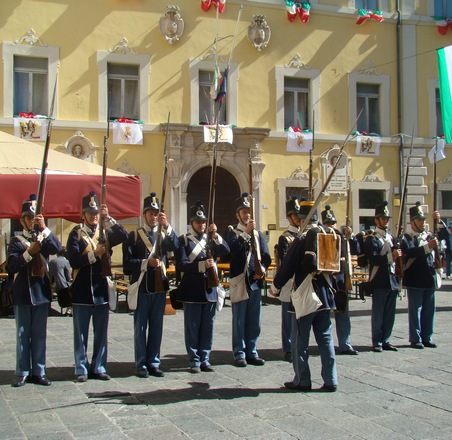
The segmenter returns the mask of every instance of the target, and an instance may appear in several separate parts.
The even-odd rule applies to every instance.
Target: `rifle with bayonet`
[[[437,205],[437,186],[436,167],[437,157],[438,139],[436,136],[435,150],[434,150],[433,175],[433,211],[435,212],[438,210]],[[435,269],[442,269],[442,264],[441,257],[438,246],[436,246],[432,249],[434,250],[435,264]],[[438,221],[435,216],[433,223],[433,235],[437,240],[438,236]]]
[[[51,134],[53,121],[53,115],[55,102],[57,83],[57,79],[56,77],[48,121],[45,146],[44,151],[37,196],[35,215],[42,214],[43,210],[43,203],[45,194],[47,178],[48,154],[50,147]],[[32,275],[37,276],[44,276],[45,272],[45,267],[41,253],[38,252],[32,256]],[[32,241],[37,241],[39,233],[38,225],[35,225]]]
[[[155,283],[154,288],[154,292],[162,292],[166,290],[163,279],[165,275],[164,264],[162,260],[163,258],[161,246],[162,240],[162,224],[158,223],[157,234],[153,249],[152,258],[160,260],[160,265],[155,268],[155,278],[154,276]],[[164,207],[166,191],[168,171],[168,163],[167,152],[168,138],[170,118],[170,112],[168,112],[168,117],[165,136],[164,151],[164,169],[160,205],[160,212],[164,212]]]
[[[110,257],[111,253],[109,247],[107,236],[104,223],[108,220],[102,214],[99,223],[99,235],[98,242],[105,245],[107,251],[101,255],[102,277],[108,277],[112,275]],[[109,137],[109,128],[110,120],[109,122],[109,115],[107,118],[107,132],[104,137],[103,144],[103,154],[102,171],[101,194],[101,198],[100,202],[101,206],[106,205],[107,187],[106,182],[107,164],[108,154],[107,141]]]
[[[313,153],[315,138],[315,131],[314,127],[315,121],[315,114],[313,110],[312,131],[313,136],[312,141],[312,146],[309,152],[309,178],[308,195],[308,199],[309,201],[313,201],[314,197],[313,196]]]
[[[251,235],[250,242],[251,251],[254,261],[254,272],[257,277],[261,278],[265,275],[261,263],[261,258],[257,242],[256,244],[255,230],[253,229],[250,234]],[[254,199],[253,195],[254,190],[253,185],[253,178],[252,161],[251,148],[249,154],[249,173],[250,195],[250,216],[254,221]]]
[[[217,147],[219,135],[219,112],[218,110],[216,121],[215,141],[213,145],[213,153],[211,173],[209,193],[209,201],[207,221],[207,239],[205,249],[207,259],[213,258],[212,247],[213,233],[209,231],[211,223],[214,223],[214,206],[215,202],[216,180],[216,175]],[[207,270],[207,287],[211,288],[214,287],[218,287],[219,281],[217,271],[215,267],[209,267]]]
[[[345,287],[348,293],[353,290],[353,286],[351,278],[352,276],[352,267],[350,247],[350,235],[345,235],[348,231],[350,227],[350,206],[351,190],[350,179],[349,179],[347,191],[346,208],[345,230],[344,236],[345,240],[345,261],[346,265],[345,274]]]

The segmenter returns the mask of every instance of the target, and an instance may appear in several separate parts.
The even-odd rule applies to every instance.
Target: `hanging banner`
[[[34,118],[14,117],[14,135],[19,138],[31,141],[46,141],[47,127],[48,122],[47,118]]]
[[[380,156],[380,145],[381,141],[380,137],[376,136],[358,136],[356,142],[356,155],[367,156]]]
[[[287,143],[286,150],[289,152],[309,152],[312,148],[313,140],[313,136],[312,132],[300,131],[294,131],[290,127],[287,133]]]
[[[219,125],[218,130],[219,128],[218,135],[218,142],[226,142],[232,144],[233,142],[233,133],[232,126],[228,125]],[[215,143],[216,125],[204,125],[204,142],[209,143]]]
[[[437,140],[437,144],[432,148],[428,154],[429,161],[433,164],[436,160],[437,163],[438,161],[446,159],[445,150],[445,140],[441,138]],[[436,151],[436,159],[435,156],[435,149]]]
[[[143,141],[142,124],[136,123],[113,122],[113,144],[125,144],[142,145]]]

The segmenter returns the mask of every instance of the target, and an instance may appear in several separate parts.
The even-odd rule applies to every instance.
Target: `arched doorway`
[[[221,233],[226,229],[228,225],[235,223],[235,201],[240,195],[240,188],[238,182],[230,172],[223,168],[217,166],[216,171],[216,183],[215,200],[214,221],[217,226],[219,232]],[[211,171],[211,167],[203,167],[192,176],[188,185],[187,192],[187,220],[189,217],[189,207],[193,205],[195,201],[200,200],[208,212]]]

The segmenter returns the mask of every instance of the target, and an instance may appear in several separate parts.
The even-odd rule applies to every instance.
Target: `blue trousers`
[[[214,324],[216,308],[216,303],[212,302],[206,303],[184,303],[183,309],[184,311],[184,328],[186,349],[189,359],[190,367],[210,366],[209,360],[213,342]]]
[[[446,276],[448,277],[452,274],[451,270],[452,258],[452,249],[451,252],[445,254],[446,262]]]
[[[289,313],[290,302],[281,302],[281,327],[282,345],[282,349],[284,353],[291,353],[291,339],[292,317],[293,313]]]
[[[165,292],[150,294],[138,293],[137,307],[134,313],[134,330],[135,362],[138,371],[149,367],[158,368],[160,365],[160,352],[163,329],[163,320],[166,302],[166,296]]]
[[[372,293],[371,327],[373,346],[380,346],[385,343],[389,343],[390,338],[395,320],[396,302],[398,291],[396,290],[375,288]]]
[[[350,316],[347,310],[347,313],[339,313],[335,312],[334,315],[335,319],[336,333],[338,341],[339,351],[343,352],[353,349],[351,342],[351,327]]]
[[[309,358],[309,342],[311,327],[312,329],[319,349],[321,361],[321,374],[324,384],[329,385],[337,385],[337,376],[334,346],[332,335],[332,327],[329,310],[321,310],[304,316],[297,320],[293,314],[292,351],[292,359],[295,376],[293,382],[298,385],[305,386],[311,386],[311,376],[308,362]]]
[[[407,288],[408,304],[409,330],[409,342],[432,342],[432,338],[434,329],[435,307],[435,288],[428,289],[414,288]]]
[[[258,357],[257,347],[257,343],[260,333],[261,309],[261,293],[260,289],[248,291],[249,299],[232,304],[232,310],[233,332],[232,339],[234,359],[246,358],[248,359]]]
[[[74,339],[75,376],[81,375],[106,373],[107,355],[109,311],[109,304],[90,305],[73,304],[73,311]],[[93,322],[93,331],[94,335],[92,360],[90,365],[87,357],[89,325],[92,316]]]
[[[46,361],[46,348],[47,320],[50,306],[50,302],[36,306],[28,305],[18,305],[14,306],[14,312],[16,324],[16,367],[15,374],[18,376],[27,376],[31,374],[37,376],[44,376],[46,373],[45,365]]]

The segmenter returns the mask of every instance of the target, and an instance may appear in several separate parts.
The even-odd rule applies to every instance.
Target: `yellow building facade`
[[[287,225],[284,209],[290,195],[307,195],[311,181],[313,195],[317,199],[342,145],[347,140],[339,166],[319,205],[319,212],[328,203],[333,209],[340,225],[345,223],[348,193],[350,221],[355,231],[371,226],[375,205],[388,199],[396,224],[400,203],[400,192],[413,133],[413,151],[408,167],[407,206],[419,201],[431,212],[434,199],[433,167],[426,155],[435,145],[435,135],[441,135],[436,49],[452,44],[452,30],[437,28],[442,24],[432,16],[448,17],[447,3],[430,0],[315,0],[302,5],[290,18],[285,0],[226,0],[225,11],[217,16],[214,4],[205,12],[199,0],[179,0],[171,5],[161,0],[3,0],[0,4],[2,67],[0,71],[0,129],[13,134],[14,116],[21,112],[49,114],[55,81],[58,76],[51,147],[69,155],[76,144],[84,145],[84,159],[100,164],[107,120],[123,117],[142,121],[142,144],[116,143],[109,137],[109,168],[141,176],[143,198],[151,191],[161,194],[167,121],[170,113],[167,154],[169,175],[165,208],[173,227],[181,233],[186,230],[188,205],[199,198],[207,207],[213,144],[205,141],[201,123],[212,123],[216,112],[207,98],[217,60],[221,71],[229,65],[226,100],[220,113],[220,122],[232,125],[233,142],[218,143],[215,220],[221,228],[234,222],[235,198],[252,188],[255,199],[255,217],[261,230],[266,231],[271,249]],[[452,187],[451,158],[437,162],[436,173],[438,209],[452,224]],[[313,151],[287,151],[289,125],[312,131],[299,134],[299,141],[308,146],[313,133]],[[363,134],[360,151],[356,132],[376,133],[371,154],[363,146],[369,135]],[[124,221],[129,230],[136,226],[137,219]],[[8,222],[2,220],[2,231],[8,231]],[[452,155],[446,145],[446,156]]]

